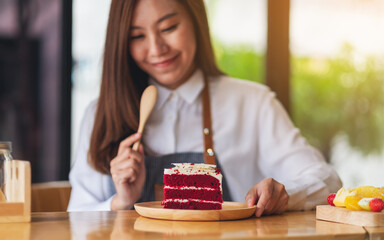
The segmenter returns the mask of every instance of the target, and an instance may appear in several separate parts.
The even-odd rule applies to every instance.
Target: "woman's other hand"
[[[111,205],[111,210],[130,209],[133,205],[141,196],[145,181],[146,173],[144,159],[144,152],[141,144],[138,151],[135,151],[130,147],[141,138],[141,134],[137,133],[132,135],[131,135],[125,139],[120,143],[117,156],[110,162],[110,169],[117,193],[112,200]]]
[[[285,189],[284,185],[278,182],[272,178],[266,178],[261,181],[249,190],[245,199],[249,207],[255,205],[256,205],[256,210],[255,214],[257,218],[263,215],[280,214],[287,210],[289,196]]]

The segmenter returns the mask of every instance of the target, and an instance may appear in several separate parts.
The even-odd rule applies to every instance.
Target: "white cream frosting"
[[[207,164],[203,164],[183,163],[172,163],[175,167],[168,169],[164,169],[164,174],[173,174],[194,175],[209,175],[219,180],[221,186],[222,182],[222,175],[219,171],[218,173],[217,170],[216,165]]]
[[[203,187],[193,187],[195,186],[187,187],[181,187],[177,186],[179,187],[164,186],[164,189],[168,189],[183,190],[200,190],[213,191],[217,190],[215,188]]]

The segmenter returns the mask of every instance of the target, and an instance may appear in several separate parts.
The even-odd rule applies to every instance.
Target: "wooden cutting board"
[[[380,212],[356,211],[351,210],[344,208],[339,207],[335,207],[328,205],[321,205],[316,207],[316,219],[321,220],[343,223],[361,226],[368,226],[373,227],[384,226],[384,211]]]

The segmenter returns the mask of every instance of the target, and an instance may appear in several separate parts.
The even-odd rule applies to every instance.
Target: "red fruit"
[[[384,208],[384,203],[382,199],[378,198],[376,198],[372,199],[369,203],[369,205],[370,207],[373,212],[381,212]]]
[[[328,203],[332,206],[335,206],[333,202],[335,198],[336,194],[334,193],[332,193],[328,195],[327,199]]]

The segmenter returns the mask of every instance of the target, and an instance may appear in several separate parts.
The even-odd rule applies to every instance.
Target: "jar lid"
[[[10,142],[0,142],[0,149],[5,149],[10,151],[11,153],[12,151],[12,143]]]

